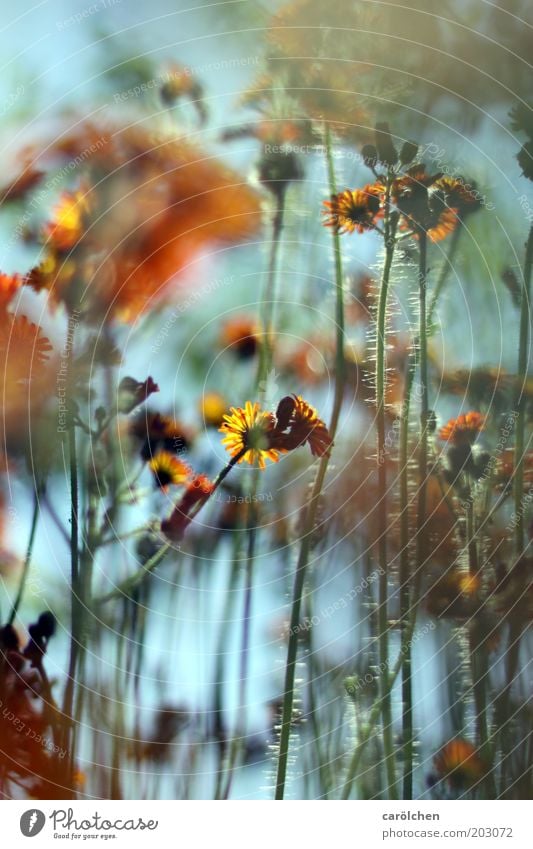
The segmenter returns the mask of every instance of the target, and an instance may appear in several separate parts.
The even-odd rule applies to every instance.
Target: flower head
[[[70,251],[80,239],[87,227],[87,217],[90,207],[86,187],[73,192],[67,191],[63,192],[58,203],[54,208],[51,221],[45,225],[43,235],[53,250],[61,253]]]
[[[439,434],[440,439],[454,445],[470,445],[474,443],[479,433],[483,430],[485,423],[485,416],[478,412],[468,412],[448,421],[448,423],[440,429]]]
[[[152,393],[160,391],[158,386],[150,376],[144,382],[140,382],[130,377],[124,377],[121,381],[118,390],[117,406],[120,413],[126,414],[132,411],[136,407],[144,402]]]
[[[167,106],[171,107],[179,100],[185,97],[191,101],[196,111],[201,124],[205,123],[208,116],[203,98],[204,93],[203,88],[199,81],[191,73],[189,68],[175,63],[172,63],[163,74],[164,80],[160,88],[160,96],[163,103]]]
[[[421,231],[425,232],[430,240],[434,242],[442,240],[454,230],[458,223],[457,206],[452,206],[452,200],[458,201],[459,188],[454,180],[449,183],[441,181],[441,174],[431,175],[427,173],[424,165],[418,164],[408,169],[406,173],[394,181],[391,194],[392,200],[402,217],[402,225],[404,229],[413,229],[416,238]],[[454,194],[450,191],[454,188]]]
[[[253,357],[256,353],[260,344],[259,339],[259,328],[255,319],[246,315],[241,315],[233,318],[224,323],[222,330],[221,337],[222,344],[240,359],[244,360]]]
[[[464,738],[457,738],[446,743],[434,758],[434,765],[439,778],[447,781],[453,786],[459,788],[472,785],[484,775],[486,768],[475,746]]]
[[[334,227],[341,233],[352,233],[356,231],[360,233],[374,228],[381,207],[380,196],[383,188],[378,184],[373,184],[361,189],[350,190],[346,189],[333,197],[328,201],[324,201],[323,215],[325,216],[324,225]]]
[[[197,257],[205,255],[211,246],[238,243],[256,233],[261,221],[259,197],[238,175],[209,156],[202,156],[197,147],[168,136],[159,137],[139,126],[105,128],[95,124],[85,123],[66,133],[59,133],[60,139],[50,144],[48,150],[54,160],[83,158],[83,179],[88,187],[87,193],[73,193],[64,197],[46,231],[50,251],[72,251],[77,273],[42,278],[39,283],[50,289],[53,299],[82,311],[85,318],[92,321],[119,319],[130,322],[176,293],[175,282]],[[87,228],[85,219],[89,206],[91,213],[91,226]]]
[[[142,443],[140,452],[143,459],[149,461],[158,451],[162,450],[173,453],[180,453],[188,448],[194,436],[184,426],[167,416],[152,410],[144,410],[135,417],[130,427],[130,434]]]
[[[258,402],[252,403],[247,401],[244,408],[230,407],[230,414],[225,414],[219,431],[227,435],[221,441],[233,458],[239,457],[238,462],[246,462],[252,465],[257,464],[260,469],[265,469],[265,459],[278,462],[280,449],[273,448],[271,443],[275,425],[275,419],[271,413],[261,410]]]
[[[212,391],[204,394],[199,403],[199,410],[205,425],[209,427],[219,427],[222,423],[224,415],[227,410],[227,405],[225,399],[220,393]]]
[[[23,284],[24,280],[19,274],[7,274],[0,272],[0,310],[3,314],[6,311],[9,304],[16,293]]]
[[[184,485],[190,477],[190,468],[182,461],[174,455],[167,451],[160,451],[151,460],[149,464],[151,470],[154,476],[156,487],[165,490],[170,486]]]
[[[289,451],[308,442],[313,456],[320,457],[327,455],[332,445],[332,439],[324,422],[319,418],[316,410],[300,396],[295,395],[284,398],[278,406],[276,431],[277,435],[274,439],[274,445]]]

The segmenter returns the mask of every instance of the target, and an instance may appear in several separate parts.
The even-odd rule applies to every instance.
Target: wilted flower
[[[282,399],[276,413],[277,419],[276,434],[273,444],[286,450],[292,450],[306,443],[309,444],[313,456],[320,457],[327,455],[332,447],[332,439],[324,422],[319,418],[316,410],[298,395]]]
[[[130,426],[130,434],[141,443],[140,455],[145,460],[150,460],[158,451],[162,450],[174,453],[181,453],[189,447],[193,439],[192,433],[184,426],[163,414],[149,410],[139,412]]]
[[[261,411],[259,403],[246,402],[245,408],[230,408],[230,414],[226,414],[220,431],[228,434],[222,441],[233,458],[239,457],[238,462],[257,463],[260,469],[265,468],[265,460],[269,459],[276,463],[279,459],[279,453],[285,453],[308,443],[314,456],[325,456],[333,444],[325,423],[318,417],[316,410],[299,396],[285,396],[277,406],[276,417],[269,412]]]
[[[160,88],[160,96],[163,103],[167,106],[172,107],[182,98],[186,98],[191,101],[197,113],[201,126],[205,123],[208,117],[206,107],[204,100],[204,93],[202,85],[186,66],[173,63],[163,73],[164,80]]]
[[[150,376],[144,382],[140,382],[130,377],[124,377],[119,384],[118,391],[117,407],[119,412],[124,414],[128,414],[136,407],[144,402],[151,394],[160,391],[158,386]]]

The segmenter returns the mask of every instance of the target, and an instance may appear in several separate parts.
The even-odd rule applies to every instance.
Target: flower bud
[[[406,141],[403,145],[400,152],[400,162],[403,166],[408,165],[413,162],[413,161],[417,155],[419,148],[418,144],[412,141]]]
[[[388,166],[394,166],[398,161],[398,154],[392,140],[388,123],[377,123],[375,130],[376,145],[379,161]]]

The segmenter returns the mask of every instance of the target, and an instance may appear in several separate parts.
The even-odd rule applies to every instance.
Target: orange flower
[[[0,272],[0,313],[4,314],[11,301],[16,293],[25,282],[21,275],[15,273],[10,275]]]
[[[483,430],[486,418],[478,412],[468,412],[448,421],[446,425],[442,427],[439,433],[439,438],[444,441],[457,445],[473,444],[479,433]]]
[[[24,315],[19,316],[8,316],[0,325],[0,354],[4,382],[11,384],[30,380],[34,372],[47,361],[52,347],[48,339],[42,335],[41,328],[29,321]]]
[[[86,187],[73,192],[67,191],[63,192],[58,203],[54,208],[51,221],[45,225],[43,234],[48,248],[55,252],[61,253],[70,251],[80,239],[87,228],[87,217],[90,209]]]
[[[83,155],[84,179],[88,186],[86,202],[92,213],[91,227],[75,244],[71,257],[76,263],[79,309],[87,318],[97,320],[119,319],[130,322],[168,297],[175,278],[212,247],[239,242],[253,235],[261,225],[261,210],[258,195],[234,172],[184,141],[166,137],[157,138],[153,133],[139,127],[104,129],[92,124],[84,124],[49,147],[52,153],[71,158]],[[79,233],[81,207],[73,204],[64,209],[50,235],[57,239],[59,246],[71,245]],[[76,302],[71,293],[73,277],[59,275],[53,282],[52,298],[71,305]]]
[[[159,450],[176,453],[180,453],[188,448],[192,442],[193,436],[183,425],[160,413],[149,410],[144,410],[137,415],[130,426],[130,434],[142,443],[140,452],[143,459],[148,461],[153,458]]]
[[[255,319],[246,315],[242,315],[230,319],[224,323],[221,335],[221,341],[223,346],[230,349],[236,354],[239,359],[247,359],[253,357],[256,353],[260,343],[259,336],[259,327]]]
[[[452,232],[458,224],[457,205],[453,206],[452,202],[459,203],[459,188],[454,180],[445,183],[438,175],[431,175],[427,173],[424,165],[415,165],[407,171],[405,175],[396,179],[393,183],[391,197],[402,216],[402,229],[414,229],[413,236],[418,237],[420,230],[425,231],[429,239],[434,242],[442,240]]]
[[[429,588],[426,598],[426,607],[429,613],[438,617],[449,617],[463,619],[471,617],[479,607],[479,592],[481,588],[481,579],[479,575],[472,575],[454,567],[441,577]]]
[[[233,458],[239,457],[238,463],[246,462],[252,465],[257,464],[260,469],[264,469],[266,458],[277,463],[279,459],[279,451],[271,447],[271,438],[276,423],[272,414],[261,410],[258,402],[252,403],[247,401],[244,409],[231,407],[229,415],[225,413],[223,422],[219,430],[227,436],[221,441]]]
[[[191,475],[190,467],[168,451],[161,451],[154,456],[149,464],[150,468],[153,473],[156,486],[164,491],[170,486],[183,485]]]
[[[375,227],[376,220],[380,211],[380,196],[383,188],[378,184],[373,184],[361,189],[351,190],[347,189],[332,197],[330,201],[324,201],[323,215],[325,216],[324,225],[334,227],[341,233],[352,233],[356,231],[362,233]]]
[[[483,777],[486,771],[486,767],[475,746],[464,738],[457,738],[445,744],[434,758],[434,764],[438,774],[438,778],[448,781],[454,787],[461,788],[470,786]]]
[[[227,410],[227,405],[224,397],[219,392],[206,392],[199,403],[199,410],[205,425],[209,427],[219,427],[222,423],[224,415]]]

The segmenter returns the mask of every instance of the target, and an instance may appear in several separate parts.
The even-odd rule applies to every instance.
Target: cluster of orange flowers
[[[390,190],[390,205],[400,214],[400,228],[415,236],[423,230],[431,241],[438,242],[445,238],[456,228],[463,213],[470,203],[473,208],[476,203],[474,196],[467,190],[461,180],[440,175],[427,174],[424,165],[415,165],[404,174],[393,179]],[[384,218],[387,192],[385,180],[380,179],[359,189],[346,189],[324,202],[325,226],[335,227],[341,233],[363,232],[378,228],[379,221]]]
[[[156,136],[140,126],[131,127],[103,126],[85,123],[49,145],[41,156],[44,169],[50,156],[54,163],[82,159],[82,176],[77,187],[62,193],[49,221],[39,234],[44,254],[43,259],[22,281],[38,291],[47,290],[53,303],[63,303],[70,312],[77,311],[87,320],[120,320],[130,322],[165,298],[174,279],[211,245],[242,241],[255,233],[262,223],[259,197],[238,175],[211,157],[202,156],[185,141]]]
[[[362,152],[363,159],[376,177],[375,181],[360,188],[343,190],[324,203],[324,225],[335,228],[341,233],[362,232],[379,229],[379,223],[385,216],[386,212],[398,214],[400,230],[416,238],[423,232],[434,243],[447,237],[465,216],[479,207],[479,200],[475,191],[460,178],[450,177],[441,173],[429,174],[423,164],[411,164],[418,154],[418,146],[412,142],[405,142],[399,153],[394,145],[387,124],[376,126],[376,145],[365,145]],[[379,173],[377,169],[381,164],[385,173]]]

